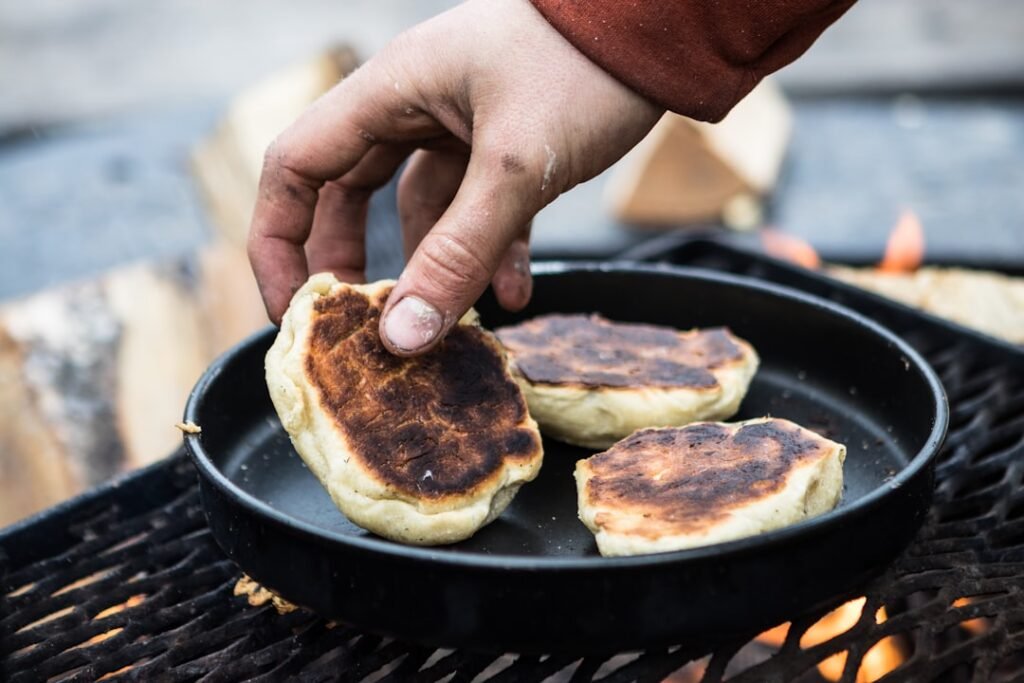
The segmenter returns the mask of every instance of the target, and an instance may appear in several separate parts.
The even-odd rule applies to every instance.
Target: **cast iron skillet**
[[[934,458],[946,431],[948,412],[942,386],[923,358],[887,330],[837,305],[787,289],[744,278],[664,266],[546,264],[537,269],[532,304],[520,314],[504,313],[488,295],[477,305],[485,325],[494,327],[546,312],[599,312],[614,320],[656,323],[680,327],[726,325],[755,346],[763,361],[737,419],[769,414],[793,420],[848,445],[843,499],[837,509],[821,517],[757,537],[693,550],[627,558],[600,558],[590,532],[577,520],[573,463],[591,453],[546,438],[544,466],[537,480],[525,486],[501,518],[464,543],[440,548],[407,547],[369,535],[347,521],[294,452],[270,403],[264,383],[263,359],[275,333],[269,328],[219,358],[196,384],[184,416],[202,427],[201,435],[187,437],[210,527],[223,549],[247,573],[288,600],[370,631],[434,645],[523,652],[610,652],[724,637],[790,620],[852,590],[893,559],[918,530],[932,498]]]

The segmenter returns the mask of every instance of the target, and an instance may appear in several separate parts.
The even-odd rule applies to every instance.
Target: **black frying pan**
[[[464,543],[442,548],[407,547],[369,535],[346,520],[293,450],[268,399],[262,363],[275,331],[267,329],[224,355],[201,377],[188,402],[185,417],[201,426],[203,434],[185,439],[196,466],[210,527],[220,544],[245,572],[289,600],[367,630],[431,644],[505,651],[608,652],[720,637],[793,619],[856,587],[892,560],[918,530],[932,497],[934,458],[944,436],[948,415],[943,390],[933,371],[911,348],[883,328],[832,303],[748,279],[683,268],[548,265],[537,268],[533,301],[520,315],[504,312],[487,296],[477,307],[490,328],[546,312],[599,312],[612,319],[687,327],[726,325],[755,345],[763,362],[737,419],[769,414],[793,420],[849,447],[841,506],[824,516],[761,536],[693,550],[628,558],[600,558],[590,532],[577,520],[573,466],[589,451],[545,439],[545,463],[537,480],[525,486],[501,518]]]

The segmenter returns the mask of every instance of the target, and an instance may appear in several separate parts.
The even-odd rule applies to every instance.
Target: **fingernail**
[[[436,309],[420,299],[412,296],[406,296],[390,310],[384,321],[383,332],[388,340],[394,347],[403,351],[414,351],[428,344],[440,333],[443,322],[442,317]]]
[[[512,277],[506,277],[503,285],[505,289],[506,305],[510,304],[515,307],[524,307],[528,302],[532,292],[532,280],[530,268],[530,255],[528,246],[525,242],[517,241],[512,244],[506,257],[511,260]]]
[[[514,258],[513,263],[513,269],[516,274],[522,276],[530,276],[530,256],[529,247],[525,243],[517,242],[512,245],[510,250]]]

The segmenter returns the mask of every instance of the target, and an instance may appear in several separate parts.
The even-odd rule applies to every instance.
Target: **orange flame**
[[[756,639],[757,641],[771,646],[775,648],[781,648],[785,641],[790,627],[790,623],[786,622],[760,634]]]
[[[978,635],[987,631],[989,627],[988,620],[984,618],[977,618],[962,621],[959,625],[973,635]],[[952,604],[953,607],[963,607],[972,604],[975,600],[963,597],[955,600]]]
[[[857,683],[869,683],[880,679],[900,666],[904,659],[902,652],[895,639],[891,636],[882,639],[866,652],[863,657],[856,678]],[[839,681],[838,675],[834,680]]]
[[[883,259],[877,266],[880,271],[889,273],[912,272],[920,266],[924,258],[925,246],[925,239],[922,225],[916,214],[909,210],[904,210],[901,214],[888,239]]]
[[[814,248],[806,241],[794,235],[774,229],[769,228],[761,231],[761,240],[764,251],[771,256],[812,270],[820,268],[821,260]]]
[[[826,615],[807,630],[800,639],[800,647],[806,649],[816,646],[842,634],[854,627],[860,619],[866,602],[866,598],[858,598],[842,605]],[[880,640],[864,654],[856,676],[856,683],[873,683],[898,667],[905,660],[897,639],[890,636]],[[840,681],[846,663],[847,653],[843,651],[831,656],[820,663],[817,668],[822,677],[830,681]],[[778,648],[785,640],[789,627],[786,623],[763,633],[756,639],[760,642]],[[875,613],[876,623],[882,623],[888,618],[883,606]]]
[[[699,683],[703,680],[710,660],[710,656],[686,664],[682,669],[676,671],[664,679],[662,683]]]

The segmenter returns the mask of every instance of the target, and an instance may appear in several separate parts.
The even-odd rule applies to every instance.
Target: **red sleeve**
[[[830,24],[840,17],[856,0],[532,0],[533,4],[557,30],[590,59],[642,95],[668,109],[699,120],[718,121],[765,76],[798,58]]]

